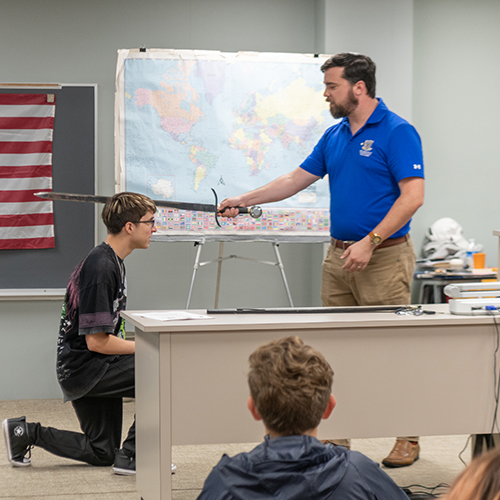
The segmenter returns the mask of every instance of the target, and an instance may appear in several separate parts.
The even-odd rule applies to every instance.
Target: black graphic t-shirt
[[[92,352],[87,347],[85,335],[103,332],[124,338],[124,322],[119,313],[126,308],[126,280],[124,263],[107,243],[103,242],[92,250],[76,268],[70,277],[63,306],[57,348],[57,377],[66,401],[71,401],[82,397],[95,386],[105,372],[109,364],[116,356]]]

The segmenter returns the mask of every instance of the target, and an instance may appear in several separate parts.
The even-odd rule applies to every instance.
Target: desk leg
[[[170,335],[163,335],[160,340],[159,333],[145,333],[136,329],[136,439],[136,452],[137,470],[136,483],[138,492],[143,500],[171,500],[171,445],[170,406]],[[160,432],[163,426],[164,432]]]

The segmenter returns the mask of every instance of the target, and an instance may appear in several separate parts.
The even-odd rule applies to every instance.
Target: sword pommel
[[[242,214],[248,214],[253,218],[255,219],[261,217],[262,213],[262,211],[261,207],[257,206],[253,206],[249,208],[241,207],[234,207],[237,208],[239,213]]]

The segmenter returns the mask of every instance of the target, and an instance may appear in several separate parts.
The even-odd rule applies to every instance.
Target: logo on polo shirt
[[[372,153],[373,152],[372,147],[374,140],[365,140],[361,145],[360,155],[367,157],[369,157]]]

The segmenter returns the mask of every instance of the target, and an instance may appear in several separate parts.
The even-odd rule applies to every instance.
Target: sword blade
[[[38,192],[34,194],[42,199],[58,201],[60,200],[67,201],[71,201],[97,203],[105,203],[110,197],[106,196],[83,194],[62,193],[50,192]],[[209,212],[215,212],[217,207],[213,204],[192,203],[184,202],[180,202],[161,200],[153,200],[157,206],[175,209],[196,211]]]

